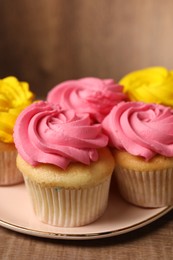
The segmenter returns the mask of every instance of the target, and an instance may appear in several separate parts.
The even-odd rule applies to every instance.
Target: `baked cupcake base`
[[[23,174],[26,186],[30,196],[34,211],[37,217],[43,222],[51,225],[63,227],[74,227],[86,225],[98,219],[104,212],[107,206],[111,178],[114,167],[114,160],[111,153],[108,148],[99,149],[99,160],[96,162],[92,162],[89,166],[78,163],[71,163],[65,171],[56,166],[48,164],[41,164],[36,167],[30,165],[19,156],[17,156],[17,166]]]
[[[14,144],[8,144],[0,142],[0,186],[3,186],[12,185],[20,183],[24,181],[23,178],[22,174],[20,173],[16,166],[16,160],[17,152],[15,147]]]
[[[117,164],[115,173],[115,177],[119,187],[120,192],[123,198],[129,202],[133,204],[138,206],[152,208],[173,205],[173,158],[166,158],[162,156],[158,156],[154,157],[151,161],[147,162],[141,158],[131,155],[126,152],[119,151],[115,153],[115,160]]]
[[[94,187],[82,189],[68,189],[57,187],[43,187],[40,185],[33,182],[27,178],[25,178],[25,183],[30,195],[35,214],[41,221],[51,225],[62,227],[73,227],[82,226],[92,222],[99,218],[104,212],[106,208],[108,198],[110,181],[110,177],[102,183]]]

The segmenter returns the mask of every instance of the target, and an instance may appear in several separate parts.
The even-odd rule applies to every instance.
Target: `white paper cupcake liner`
[[[75,227],[85,225],[90,223],[94,221],[100,217],[104,212],[107,206],[109,192],[110,182],[111,176],[104,182],[95,187],[83,189],[70,189],[55,187],[44,187],[30,180],[29,178],[25,177],[25,183],[30,195],[35,214],[43,222],[52,225],[62,227]]]
[[[121,194],[124,199],[136,205],[144,207],[161,207],[171,205],[173,205],[173,168],[153,171],[142,171],[142,172],[131,170],[125,169],[120,167],[116,170],[115,175],[119,188]]]
[[[4,186],[17,184],[23,182],[24,180],[22,175],[19,171],[16,166],[16,158],[17,152],[15,151],[3,151],[5,152],[0,152],[0,186]]]

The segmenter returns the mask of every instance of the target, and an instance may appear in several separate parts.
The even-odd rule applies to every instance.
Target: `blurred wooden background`
[[[65,80],[78,78],[86,76],[93,76],[118,80],[125,74],[133,70],[156,65],[164,66],[169,69],[173,69],[173,0],[167,0],[89,0],[17,0],[13,1],[9,0],[0,0],[0,78],[10,75],[15,75],[21,80],[29,81],[31,89],[38,95],[45,96],[48,90],[58,83]]]

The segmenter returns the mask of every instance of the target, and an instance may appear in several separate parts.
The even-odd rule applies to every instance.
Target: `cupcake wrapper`
[[[131,170],[126,169],[119,167],[115,173],[115,175],[119,188],[121,194],[123,198],[133,204],[144,207],[161,207],[171,205],[173,205],[173,168],[153,171],[144,171],[142,172]]]
[[[15,151],[3,151],[5,152],[0,152],[0,186],[12,185],[20,183],[24,181],[22,174],[19,171],[16,166],[16,158],[17,152]]]
[[[107,206],[109,191],[110,182],[111,176],[103,183],[91,188],[81,189],[70,189],[55,187],[44,187],[30,180],[29,178],[25,177],[25,183],[31,197],[32,204],[36,215],[42,222],[52,225],[62,227],[75,227],[85,225],[90,223],[94,221],[100,217],[104,212]]]

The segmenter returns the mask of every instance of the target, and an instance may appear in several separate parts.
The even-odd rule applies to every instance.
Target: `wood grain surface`
[[[0,78],[12,74],[23,80],[27,80],[30,84],[31,88],[37,95],[45,96],[48,90],[61,81],[88,76],[109,77],[119,80],[122,76],[130,71],[150,66],[164,66],[169,69],[173,69],[173,0],[132,0],[128,1],[122,0],[41,0],[34,1],[24,0],[19,0],[13,1],[7,0],[5,1],[0,1],[0,15],[1,19],[0,26]]]

